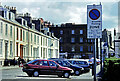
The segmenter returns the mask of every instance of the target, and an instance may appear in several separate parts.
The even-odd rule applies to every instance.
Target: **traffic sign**
[[[97,20],[100,16],[100,11],[96,9],[92,9],[89,13],[89,17],[93,20]]]
[[[87,38],[102,38],[102,5],[88,5],[87,8]]]

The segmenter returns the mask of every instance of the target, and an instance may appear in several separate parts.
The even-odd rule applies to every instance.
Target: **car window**
[[[47,61],[41,61],[39,65],[48,66],[48,65]]]
[[[39,63],[39,61],[34,62],[31,64],[35,65],[38,65]]]
[[[26,64],[31,64],[36,61],[38,60],[33,60],[29,62]]]
[[[49,61],[49,66],[55,66],[56,68],[57,64],[55,62],[51,61]]]
[[[73,61],[73,64],[76,64],[76,61]]]
[[[62,65],[62,62],[60,61],[55,61],[60,65]]]

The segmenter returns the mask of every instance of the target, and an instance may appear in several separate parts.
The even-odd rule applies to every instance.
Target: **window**
[[[34,42],[36,45],[36,35],[34,33]]]
[[[88,39],[88,42],[90,42],[90,39]]]
[[[48,66],[48,65],[47,61],[42,61],[41,60],[40,65],[47,66]]]
[[[74,43],[75,42],[75,38],[71,38],[71,42]]]
[[[55,62],[51,61],[49,61],[49,66],[53,66],[56,67],[57,65]]]
[[[63,30],[60,30],[60,34],[63,34]]]
[[[93,39],[91,39],[91,42],[93,42]]]
[[[91,46],[91,51],[93,51],[93,46]]]
[[[60,51],[63,51],[63,47],[61,45],[60,47]]]
[[[28,41],[28,31],[26,31],[26,41]]]
[[[3,29],[3,23],[1,21],[0,25],[1,23],[0,28],[0,32],[2,35]]]
[[[83,34],[83,30],[80,30],[80,34]]]
[[[25,31],[23,29],[23,41],[25,41]]]
[[[37,36],[37,42],[39,45],[39,36]]]
[[[63,42],[63,38],[61,36],[60,38],[60,42]]]
[[[41,39],[41,45],[43,45],[42,42],[42,36]]]
[[[13,34],[12,29],[12,25],[10,28],[10,37],[12,37],[12,32]]]
[[[70,51],[74,52],[75,50],[75,46],[72,46],[72,50]]]
[[[80,38],[80,42],[83,42],[83,38]]]
[[[18,27],[17,30],[17,41],[18,39],[19,34],[18,36],[19,31],[18,33]]]
[[[71,34],[75,34],[75,31],[73,30],[72,29]]]
[[[4,41],[0,40],[0,57],[2,54],[2,50],[3,42]]]
[[[22,29],[20,29],[20,41],[22,41]]]
[[[31,34],[31,44],[32,42],[32,32]]]
[[[31,46],[31,58],[32,56],[32,44]]]
[[[12,51],[12,41],[10,41],[10,56],[13,56]]]
[[[88,51],[90,51],[90,46],[88,46]]]
[[[6,28],[5,35],[8,35],[8,25],[6,23]]]
[[[80,46],[80,51],[83,51],[83,46]]]

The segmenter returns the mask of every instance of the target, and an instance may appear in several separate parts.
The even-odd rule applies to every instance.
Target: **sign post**
[[[94,50],[94,81],[96,81],[96,39],[98,38],[102,38],[102,5],[101,4],[99,5],[87,5],[87,38],[90,39],[95,39]]]

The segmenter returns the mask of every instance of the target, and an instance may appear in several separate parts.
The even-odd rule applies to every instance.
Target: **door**
[[[5,41],[5,59],[7,59],[7,58],[8,54],[7,56],[8,52],[8,43],[9,42]]]
[[[61,71],[57,69],[60,68],[56,66],[58,66],[55,62],[51,61],[49,61],[50,70],[50,74],[57,74],[61,73]]]
[[[50,68],[48,64],[48,61],[46,61],[42,60],[42,62],[41,60],[39,64],[40,74],[48,74],[49,76],[50,72]]]
[[[23,58],[23,45],[20,45],[20,57]]]

